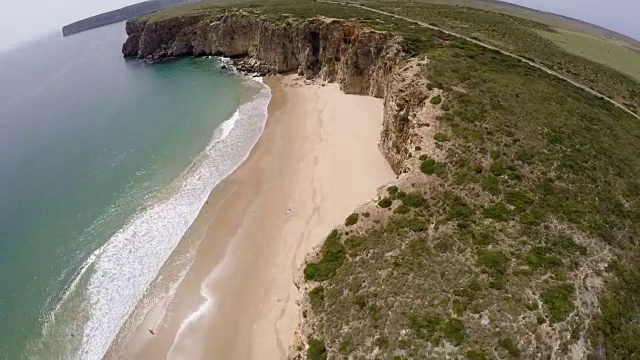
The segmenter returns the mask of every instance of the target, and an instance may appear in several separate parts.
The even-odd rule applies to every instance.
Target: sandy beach
[[[295,76],[267,78],[273,94],[265,131],[248,158],[238,169],[215,188],[193,226],[199,242],[194,261],[173,297],[147,314],[145,320],[121,345],[111,349],[109,358],[125,359],[284,359],[292,342],[299,317],[297,302],[301,296],[293,283],[306,255],[323,240],[333,227],[341,223],[358,206],[376,197],[376,189],[396,177],[378,149],[379,136],[382,128],[382,100],[369,97],[343,94],[336,84],[306,84]]]

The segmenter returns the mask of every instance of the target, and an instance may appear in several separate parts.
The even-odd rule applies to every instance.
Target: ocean
[[[152,65],[123,59],[120,50],[125,37],[124,24],[116,24],[63,38],[56,33],[0,54],[0,324],[0,359],[101,359],[125,323],[132,322],[132,312],[158,274],[161,267],[173,261],[178,273],[185,273],[190,263],[190,251],[178,257],[170,255],[197,215],[212,189],[245,159],[263,131],[271,91],[258,80],[239,75],[230,68],[222,69],[223,59],[189,58]],[[164,287],[169,291],[181,277],[177,274]]]

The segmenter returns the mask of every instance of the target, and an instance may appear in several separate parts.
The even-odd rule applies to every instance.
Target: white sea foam
[[[102,359],[116,335],[162,266],[195,219],[212,189],[244,161],[264,129],[271,93],[267,86],[250,81],[261,88],[259,93],[249,102],[240,106],[236,113],[219,128],[204,152],[181,180],[175,191],[138,214],[93,255],[86,265],[92,264],[93,270],[88,281],[87,290],[90,312],[83,331],[81,348],[76,357],[82,359]],[[203,310],[210,308],[210,304],[205,302]]]
[[[238,112],[236,112],[233,117],[223,123],[221,126],[222,133],[218,141],[221,141],[228,137],[234,127],[236,122],[237,122],[238,116]]]
[[[211,287],[222,275],[228,266],[229,257],[225,255],[223,259],[201,285],[200,292],[202,300],[198,308],[187,316],[181,324],[174,339],[173,343],[167,354],[167,359],[172,360],[187,360],[201,357],[204,343],[201,339],[196,338],[189,331],[198,327],[207,316],[215,312],[217,306],[215,297],[206,289]],[[231,129],[235,122],[227,121],[222,126],[223,132],[222,139],[226,136],[227,131]],[[262,77],[253,77],[251,79],[264,85]],[[265,120],[267,114],[265,112]],[[231,243],[230,247],[234,247]]]
[[[227,254],[229,250],[228,248],[223,259],[201,285],[200,293],[203,300],[197,309],[186,317],[181,324],[174,339],[174,341],[167,354],[167,360],[187,360],[201,358],[205,342],[200,339],[193,336],[187,332],[201,325],[202,320],[206,318],[206,315],[210,314],[215,311],[217,305],[215,296],[208,292],[207,288],[217,281],[228,267],[229,258]],[[230,247],[234,246],[231,243]]]

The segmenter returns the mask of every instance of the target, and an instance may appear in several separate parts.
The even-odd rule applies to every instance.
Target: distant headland
[[[193,3],[201,0],[149,0],[97,15],[68,24],[62,28],[63,36],[67,36],[98,27],[107,25],[123,21],[148,14],[160,10],[174,6]]]

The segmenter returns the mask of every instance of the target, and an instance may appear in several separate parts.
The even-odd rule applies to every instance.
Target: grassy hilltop
[[[609,40],[556,28],[549,25],[513,16],[470,7],[435,4],[425,1],[373,0],[363,0],[363,4],[382,10],[425,22],[471,37],[532,60],[552,69],[617,101],[636,113],[640,114],[640,53],[639,44]]]
[[[309,285],[310,311],[304,314],[313,330],[306,353],[310,359],[347,358],[413,359],[450,357],[476,359],[507,358],[567,358],[583,349],[594,359],[631,359],[640,357],[640,121],[603,100],[527,64],[475,44],[403,21],[354,7],[310,1],[273,0],[235,3],[276,22],[320,16],[355,19],[365,26],[403,36],[403,51],[410,57],[427,58],[421,74],[438,94],[428,101],[438,117],[428,125],[439,131],[409,150],[408,174],[389,187],[384,197],[349,216],[341,226],[328,235],[316,259],[305,265],[304,276]],[[620,102],[636,113],[640,112],[640,80],[636,76],[638,51],[593,37],[585,44],[571,37],[579,36],[535,21],[473,8],[418,2],[367,0],[364,4],[468,35],[541,63]],[[211,2],[150,15],[150,22],[194,12],[217,13],[225,10]],[[613,64],[607,58],[609,51],[621,51],[627,59]]]

